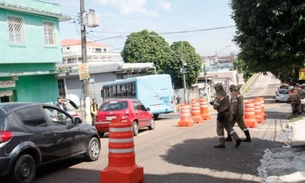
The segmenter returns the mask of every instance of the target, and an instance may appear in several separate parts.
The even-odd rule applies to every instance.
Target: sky
[[[144,30],[153,31],[157,33],[165,39],[170,44],[176,41],[187,41],[195,48],[196,52],[202,56],[212,56],[216,54],[223,56],[239,52],[238,46],[232,41],[236,30],[235,23],[231,17],[232,11],[229,5],[229,0],[136,0],[85,0],[85,11],[93,10],[100,15],[100,23],[99,27],[93,28],[87,28],[87,40],[98,42],[108,46],[110,52],[120,52],[123,48],[127,37],[130,33],[137,32]],[[48,2],[59,3],[62,7],[62,14],[71,17],[71,21],[61,22],[60,25],[61,39],[80,39],[80,27],[78,19],[80,8],[80,1],[74,0],[44,0]]]

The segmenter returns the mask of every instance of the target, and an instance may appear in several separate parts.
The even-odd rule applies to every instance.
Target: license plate
[[[109,121],[113,119],[117,117],[114,116],[108,116],[107,115],[106,120]]]

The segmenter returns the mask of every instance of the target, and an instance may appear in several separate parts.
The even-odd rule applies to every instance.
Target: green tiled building
[[[69,18],[62,15],[61,10],[61,6],[58,4],[46,2],[39,0],[0,0],[0,48],[1,52],[0,63],[0,103],[3,102],[25,101],[34,102],[53,103],[59,95],[55,63],[62,62],[61,43],[59,29],[59,22],[69,20]]]

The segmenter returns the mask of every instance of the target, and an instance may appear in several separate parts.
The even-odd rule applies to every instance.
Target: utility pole
[[[81,19],[80,17],[81,23],[81,42],[82,58],[82,62],[83,64],[87,64],[87,49],[86,32],[86,26],[84,22],[85,5],[84,0],[80,0],[80,13]],[[89,95],[89,84],[88,79],[84,79],[82,80],[83,94],[83,99],[84,108],[83,110],[84,114],[84,118],[86,121],[88,116],[89,116],[86,112],[86,110],[88,106],[86,106],[86,99]]]
[[[189,102],[188,99],[187,91],[185,90],[187,90],[186,87],[186,78],[185,74],[186,74],[185,66],[185,62],[183,58],[183,43],[181,40],[180,44],[181,42],[181,59],[180,59],[182,63],[181,62],[182,66],[182,70],[183,80],[184,96],[184,103],[188,103]]]

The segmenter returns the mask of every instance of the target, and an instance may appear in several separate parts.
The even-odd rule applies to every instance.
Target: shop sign
[[[0,88],[6,88],[15,87],[16,85],[15,86],[15,81],[11,80],[6,80],[8,81],[0,81]]]

